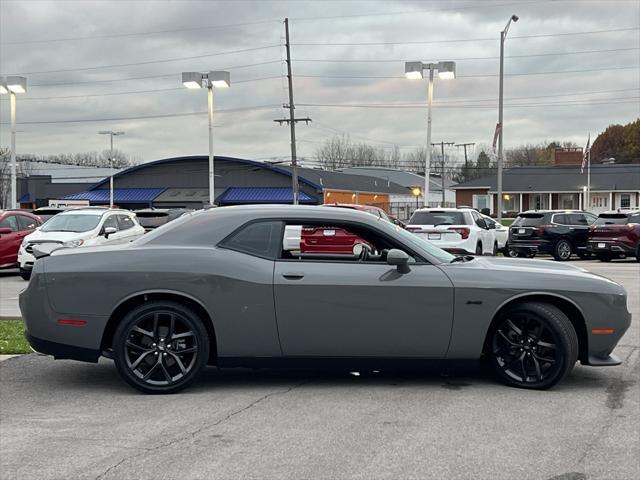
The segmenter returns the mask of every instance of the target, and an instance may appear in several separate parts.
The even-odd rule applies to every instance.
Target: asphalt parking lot
[[[597,369],[578,365],[566,381],[551,391],[527,391],[504,387],[483,372],[453,372],[449,377],[437,372],[360,372],[359,376],[344,372],[245,370],[229,371],[207,370],[202,381],[182,394],[170,396],[146,396],[129,389],[119,378],[111,361],[102,361],[97,365],[55,360],[33,354],[9,359],[0,364],[0,479],[132,479],[277,478],[592,479],[623,480],[640,478],[640,268],[636,261],[618,261],[607,264],[594,261],[578,261],[581,266],[622,283],[627,290],[634,321],[614,353],[625,360],[621,367]],[[0,276],[0,291],[4,301],[24,285],[18,277]]]

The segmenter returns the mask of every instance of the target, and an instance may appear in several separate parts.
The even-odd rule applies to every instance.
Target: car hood
[[[58,231],[44,232],[37,230],[30,234],[25,237],[26,240],[32,242],[50,242],[63,243],[68,241],[87,238],[89,236],[89,232],[60,232]]]
[[[626,293],[623,287],[611,280],[574,265],[550,260],[545,260],[487,257],[475,257],[473,261],[443,264],[442,269],[451,279],[455,286],[480,286],[486,288],[521,289],[545,291],[554,290],[600,292],[620,294]]]

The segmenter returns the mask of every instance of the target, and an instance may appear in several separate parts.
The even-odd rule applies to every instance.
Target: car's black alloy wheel
[[[493,365],[497,375],[505,384],[522,388],[543,389],[551,387],[568,375],[577,360],[578,352],[578,342],[576,333],[570,321],[564,313],[553,305],[542,303],[523,303],[514,307],[503,315],[492,331],[490,347]]]
[[[160,301],[148,303],[136,308],[127,314],[115,332],[113,346],[115,364],[120,374],[129,384],[146,393],[172,393],[183,389],[195,379],[207,362],[209,351],[209,339],[203,323],[193,311],[177,303]]]
[[[572,245],[568,240],[564,239],[560,239],[555,245],[553,255],[556,260],[561,261],[566,261],[570,259],[572,252]]]

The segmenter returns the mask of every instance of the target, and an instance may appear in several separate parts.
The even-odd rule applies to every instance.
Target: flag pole
[[[587,154],[587,195],[585,211],[589,211],[590,207],[590,154],[590,147]]]

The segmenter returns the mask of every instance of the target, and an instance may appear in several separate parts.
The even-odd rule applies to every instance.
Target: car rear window
[[[410,225],[464,225],[467,223],[463,212],[449,211],[436,211],[424,212],[418,211],[413,214],[408,223]]]
[[[594,225],[610,225],[614,224],[623,225],[628,223],[629,217],[625,214],[601,214],[595,222]]]
[[[154,228],[160,226],[164,224],[169,220],[168,216],[168,212],[136,212],[136,216],[140,225],[146,228]]]
[[[545,216],[544,214],[522,214],[517,216],[517,217],[512,224],[513,226],[534,227],[538,226],[543,224]]]

